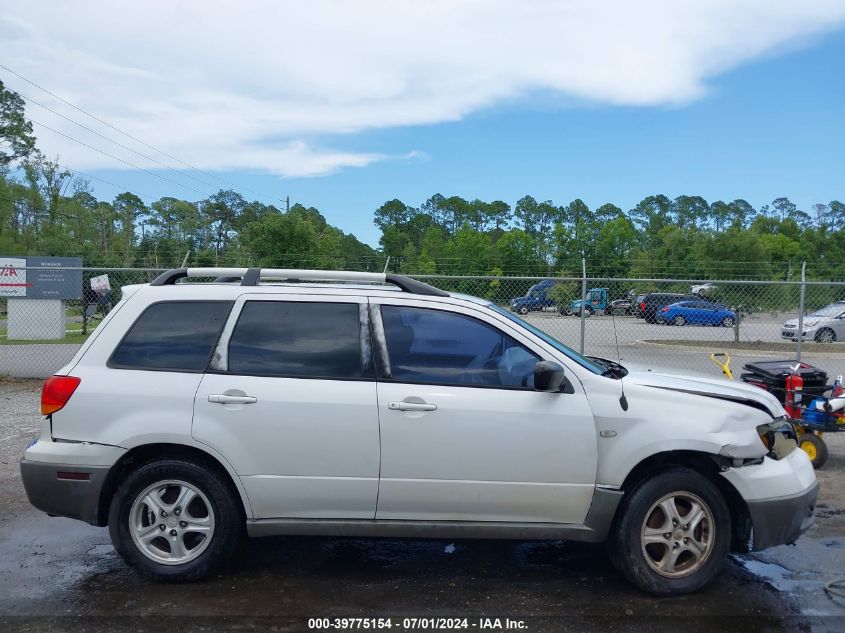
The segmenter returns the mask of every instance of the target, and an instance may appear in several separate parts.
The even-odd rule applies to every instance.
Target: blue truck
[[[548,296],[548,291],[556,285],[556,281],[546,279],[530,287],[525,296],[513,298],[510,303],[511,310],[522,315],[528,314],[531,311],[540,311],[546,308],[552,308],[557,306],[555,300]]]
[[[582,305],[585,306],[585,316],[588,317],[596,313],[609,314],[611,306],[608,301],[608,288],[591,288],[586,295],[586,302],[579,299],[571,301],[568,307],[561,307],[561,314],[568,315],[576,315],[580,316]]]

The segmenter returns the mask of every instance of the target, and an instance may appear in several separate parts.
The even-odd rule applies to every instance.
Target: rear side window
[[[232,302],[209,301],[173,301],[152,304],[141,314],[113,353],[108,363],[109,367],[127,369],[197,372],[205,370],[216,342],[233,304]]]
[[[489,324],[469,316],[433,309],[382,305],[381,312],[390,364],[391,379],[399,381],[462,386],[488,386],[533,389],[533,376],[536,363],[541,359],[510,336]]]
[[[350,379],[362,377],[361,331],[359,307],[357,303],[333,303],[277,301],[250,301],[245,303],[230,340],[228,351],[228,372],[237,374],[309,378]]]

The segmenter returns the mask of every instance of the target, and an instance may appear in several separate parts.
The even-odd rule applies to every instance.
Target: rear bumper
[[[41,438],[27,449],[20,463],[21,476],[30,504],[47,514],[81,520],[94,525],[100,525],[99,509],[101,493],[108,474],[113,465],[126,453],[126,448],[82,442],[53,441],[43,433]]]
[[[753,527],[753,550],[761,550],[770,547],[795,542],[814,522],[814,511],[818,490],[817,482],[807,490],[794,496],[766,500],[750,501],[747,504]]]
[[[99,525],[99,504],[100,496],[109,468],[104,466],[82,466],[71,464],[37,462],[24,459],[20,463],[21,476],[30,503],[36,508],[50,515],[77,519],[93,525]],[[68,479],[68,472],[77,477],[87,476],[87,479]]]

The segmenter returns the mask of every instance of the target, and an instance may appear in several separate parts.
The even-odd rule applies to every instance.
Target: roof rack
[[[213,278],[217,281],[233,282],[239,280],[242,286],[257,286],[260,281],[285,281],[294,283],[304,281],[335,281],[392,284],[404,292],[422,295],[446,297],[449,293],[414,279],[400,275],[389,273],[292,269],[251,268],[181,268],[169,270],[161,274],[150,283],[151,286],[175,285],[182,278]]]

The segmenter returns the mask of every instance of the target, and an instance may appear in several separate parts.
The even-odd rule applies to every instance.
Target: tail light
[[[669,308],[667,307],[663,307],[662,309],[661,307],[661,312],[665,312],[664,313],[669,311]]]
[[[646,304],[643,302],[641,303],[640,304],[640,310],[644,312],[645,312],[646,308]]]
[[[80,383],[82,379],[72,376],[59,376],[55,375],[48,378],[45,382],[42,389],[41,404],[41,415],[49,415],[62,409],[67,403]]]

